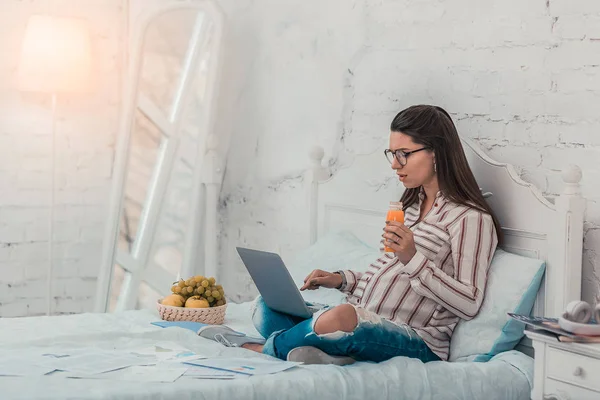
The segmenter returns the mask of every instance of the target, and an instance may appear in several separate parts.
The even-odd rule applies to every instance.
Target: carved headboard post
[[[556,221],[548,221],[558,233],[554,237],[555,243],[550,243],[549,261],[558,264],[554,266],[546,276],[547,284],[554,296],[546,296],[545,315],[551,317],[557,317],[563,312],[570,301],[581,299],[581,281],[584,213],[585,209],[585,202],[582,197],[579,183],[582,177],[581,169],[575,165],[569,165],[562,171],[562,179],[565,185],[563,192],[555,201],[557,213],[561,217]]]
[[[202,179],[205,189],[205,225],[204,240],[205,244],[204,251],[204,275],[211,276],[218,280],[218,245],[216,232],[218,232],[218,215],[216,211],[218,208],[218,203],[223,177],[223,169],[224,161],[218,150],[218,139],[215,133],[209,135],[206,145],[206,153],[204,157],[205,160],[203,168],[204,175]],[[194,266],[190,264],[190,269],[193,274],[198,272],[193,270]],[[198,246],[199,240],[190,244]],[[196,260],[190,260],[191,264]],[[196,235],[200,235],[199,231]]]

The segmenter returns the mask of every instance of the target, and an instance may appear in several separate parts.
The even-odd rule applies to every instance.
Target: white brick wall
[[[329,162],[336,166],[349,161],[342,149],[351,154],[369,151],[384,145],[392,116],[404,107],[420,102],[440,104],[453,114],[461,134],[474,138],[497,160],[515,164],[525,180],[535,183],[550,197],[561,191],[560,169],[569,163],[578,163],[583,171],[583,192],[587,202],[582,289],[585,301],[600,301],[600,101],[600,0],[379,0],[311,2],[292,0],[276,8],[267,0],[257,2],[243,16],[229,10],[232,26],[229,71],[236,86],[245,88],[234,101],[223,107],[219,123],[233,133],[222,200],[223,231],[221,244],[230,292],[239,292],[239,298],[248,298],[256,292],[232,250],[235,244],[247,243],[289,254],[307,245],[307,227],[302,187],[286,176],[296,176],[307,163],[307,151],[312,144],[324,144]],[[241,45],[258,32],[260,39],[248,53]]]
[[[89,94],[58,96],[56,158],[55,259],[52,306],[55,314],[92,311],[110,183],[120,100],[120,74],[122,18],[123,0],[34,0],[30,1],[6,0],[0,3],[0,157],[0,180],[3,186],[0,201],[0,317],[45,314],[47,305],[46,293],[49,190],[51,110],[48,95],[20,93],[14,85],[20,47],[28,17],[35,12],[88,18],[92,35],[95,71],[93,91]]]
[[[223,228],[220,232],[226,288],[240,299],[252,296],[254,289],[231,249],[238,243],[276,249],[286,256],[307,245],[307,228],[301,170],[307,166],[307,150],[314,144],[324,145],[329,162],[335,167],[348,162],[354,152],[372,151],[385,139],[390,120],[399,109],[420,102],[440,104],[453,113],[461,133],[476,139],[496,159],[516,164],[523,177],[551,196],[561,191],[560,169],[568,162],[578,162],[584,171],[583,190],[587,200],[584,252],[583,298],[592,302],[600,292],[600,167],[600,119],[597,106],[600,93],[600,2],[596,0],[334,0],[324,1],[219,0],[229,19],[224,68],[217,131],[232,135],[221,205]],[[90,18],[98,58],[98,84],[93,94],[59,100],[57,201],[56,217],[57,249],[53,307],[58,314],[91,310],[107,200],[119,103],[119,81],[121,0],[34,0],[27,2],[8,0],[0,2],[0,150],[0,179],[3,189],[0,198],[0,316],[35,315],[45,312],[45,246],[47,239],[50,106],[45,96],[19,94],[13,84],[18,52],[27,17],[34,12],[60,11]]]

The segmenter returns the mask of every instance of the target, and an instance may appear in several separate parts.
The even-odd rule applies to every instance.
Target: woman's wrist
[[[340,283],[335,288],[339,290],[340,289],[346,286],[346,281],[345,274],[341,271],[335,271],[334,274],[336,274],[340,276]]]
[[[408,254],[397,255],[398,258],[401,263],[405,265],[407,264],[413,259],[417,252],[415,249],[412,253],[413,254],[406,255]]]

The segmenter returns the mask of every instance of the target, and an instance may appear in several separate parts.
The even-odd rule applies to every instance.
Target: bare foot
[[[260,344],[254,343],[247,343],[242,345],[242,348],[248,349],[255,352],[262,353],[263,348],[264,346]]]

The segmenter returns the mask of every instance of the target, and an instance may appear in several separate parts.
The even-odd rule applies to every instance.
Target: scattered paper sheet
[[[156,345],[135,349],[109,351],[90,348],[49,352],[43,349],[30,349],[23,351],[0,352],[0,376],[39,376],[51,373],[62,376],[74,378],[122,380],[146,382],[173,382],[184,375],[188,378],[205,379],[233,379],[246,378],[250,376],[277,373],[294,367],[302,363],[266,360],[258,358],[234,358],[220,357],[208,359],[174,343],[161,343]]]
[[[90,347],[67,349],[69,348],[54,349],[50,351],[46,348],[31,348],[18,350],[0,351],[0,376],[40,376],[56,371],[59,375],[64,375],[61,370],[72,376],[83,377],[115,371],[130,367],[154,365],[160,365],[160,371],[165,371],[173,367],[180,369],[182,375],[189,367],[181,363],[196,360],[203,357],[176,343],[170,342],[158,342],[157,344],[135,349],[104,350]],[[134,368],[124,373],[130,375],[138,371],[149,371],[145,369]],[[172,372],[165,379],[172,382],[170,375],[176,376],[176,372]],[[158,374],[155,378],[160,380]],[[151,374],[150,379],[154,379]]]
[[[187,362],[187,364],[211,368],[219,370],[226,371],[248,375],[258,375],[278,373],[294,367],[302,363],[283,361],[273,361],[256,358],[233,358],[219,357],[217,358],[213,358],[191,361]]]
[[[121,376],[121,380],[129,380],[149,382],[174,382],[186,372],[188,368],[182,365],[182,366],[170,368],[167,369],[159,366],[135,366],[126,368]]]
[[[0,360],[0,376],[26,376],[24,377],[41,376],[53,372],[55,368],[46,366],[28,365],[22,364],[17,364],[8,360]]]
[[[53,369],[70,372],[75,374],[88,375],[98,374],[138,365],[147,365],[148,363],[155,364],[155,360],[146,360],[132,354],[117,352],[109,352],[98,351],[89,353],[72,355],[67,357],[54,358],[50,358],[46,361],[46,365],[53,367]]]
[[[190,368],[185,372],[184,376],[187,377],[199,379],[239,379],[248,378],[249,375],[240,374],[227,371],[219,370],[213,368],[194,366],[190,366]]]
[[[41,376],[52,372],[56,369],[47,363],[48,359],[49,358],[37,352],[25,351],[11,351],[7,352],[0,352],[0,376]]]
[[[199,359],[205,357],[175,343],[167,342],[160,342],[160,343],[150,346],[130,350],[130,353],[148,361],[153,360],[157,362],[174,362],[179,363]]]
[[[150,382],[155,382],[170,383],[174,382],[184,374],[189,368],[189,367],[181,365],[177,366],[172,366],[167,368],[154,365],[152,366],[133,366],[122,369],[99,374],[85,375],[87,374],[66,373],[64,376],[71,378],[90,379],[101,379],[125,381]]]

